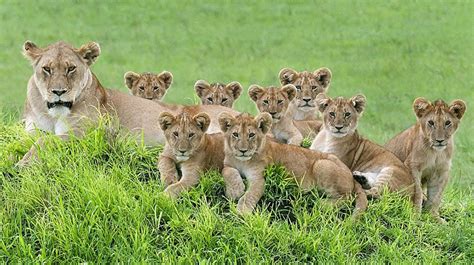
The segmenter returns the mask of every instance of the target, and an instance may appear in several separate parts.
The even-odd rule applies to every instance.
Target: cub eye
[[[235,132],[231,134],[234,136],[232,137],[238,138],[239,136],[239,134]]]
[[[249,138],[251,138],[255,137],[255,133],[250,133],[249,136]]]
[[[194,137],[195,133],[189,133],[188,137],[190,138]]]
[[[344,115],[346,118],[350,117],[351,115],[351,113],[349,112],[345,112]]]
[[[434,127],[434,121],[433,120],[429,120],[428,123],[428,124],[430,127]]]
[[[263,102],[266,106],[267,105],[269,104],[268,100],[263,100]]]
[[[335,112],[330,112],[329,115],[334,118],[335,116]]]
[[[47,66],[43,67],[42,66],[43,71],[47,74],[50,75],[51,74],[51,70],[50,67],[45,67]]]
[[[319,87],[317,86],[311,86],[312,91],[313,90],[315,90]]]
[[[76,68],[76,66],[69,66],[67,70],[67,74],[69,74],[75,72]]]
[[[228,99],[227,98],[223,98],[222,100],[222,104],[223,103],[227,102]]]
[[[179,137],[177,136],[179,135],[177,131],[173,132],[173,134],[175,137]]]
[[[143,90],[144,92],[145,88],[144,86],[140,86],[139,88],[142,92]]]
[[[155,91],[156,91],[160,88],[158,86],[154,86],[153,89]]]
[[[207,100],[212,103],[213,101],[214,100],[210,97],[208,97]]]
[[[297,85],[295,86],[297,90],[301,90],[302,86],[301,88],[301,85]]]
[[[280,106],[283,102],[283,100],[278,100],[277,102]]]
[[[447,120],[445,123],[446,128],[447,127],[451,125],[452,124],[450,120]]]

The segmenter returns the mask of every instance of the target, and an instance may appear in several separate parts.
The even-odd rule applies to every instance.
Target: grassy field
[[[211,1],[200,3],[193,1],[114,2],[70,1],[1,1],[0,60],[0,168],[0,262],[94,263],[129,262],[194,263],[198,262],[267,263],[319,262],[436,263],[471,263],[474,259],[474,140],[469,135],[474,129],[474,115],[471,108],[474,97],[473,87],[474,1],[320,1],[309,3],[301,1],[260,1],[247,4],[235,1]],[[357,223],[325,203],[315,194],[301,194],[280,167],[268,168],[266,193],[254,215],[243,218],[235,214],[235,203],[224,199],[222,178],[215,171],[204,174],[200,185],[175,203],[163,197],[155,164],[160,148],[147,148],[126,138],[105,139],[103,127],[92,129],[84,138],[62,143],[51,137],[41,154],[43,163],[18,171],[13,166],[12,158],[19,159],[28,149],[34,139],[24,133],[19,118],[26,93],[26,83],[33,70],[21,54],[22,43],[28,39],[42,46],[63,39],[77,46],[92,40],[100,42],[102,53],[93,70],[104,86],[126,91],[122,78],[126,71],[172,71],[175,81],[165,98],[167,102],[189,104],[198,102],[192,88],[197,79],[226,82],[237,80],[246,88],[253,83],[264,85],[278,84],[277,74],[282,67],[313,70],[324,65],[332,70],[334,78],[328,94],[348,96],[363,92],[368,98],[368,106],[360,124],[362,134],[381,144],[416,121],[410,106],[416,97],[451,100],[462,97],[469,107],[456,136],[456,150],[451,177],[441,208],[441,214],[450,222],[440,226],[427,216],[413,218],[409,204],[395,196],[386,196],[383,200],[370,202],[368,211]],[[235,105],[238,110],[256,112],[245,92]]]

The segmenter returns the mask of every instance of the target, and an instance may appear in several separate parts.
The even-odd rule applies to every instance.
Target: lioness
[[[24,54],[30,61],[33,67],[34,73],[29,81],[24,114],[26,131],[33,132],[37,129],[53,133],[66,140],[70,132],[80,136],[89,121],[95,122],[101,113],[111,114],[117,118],[121,126],[128,130],[138,134],[138,139],[142,138],[140,134],[143,133],[143,141],[148,145],[165,144],[164,134],[158,125],[158,117],[161,112],[166,111],[174,113],[178,113],[183,106],[166,104],[161,102],[154,102],[117,91],[103,88],[99,81],[92,72],[90,67],[97,59],[100,53],[100,47],[95,41],[84,45],[77,49],[64,42],[58,42],[45,48],[41,48],[27,40],[24,44]],[[206,112],[211,118],[209,133],[220,131],[216,116],[223,111],[237,112],[223,106],[204,106],[200,105],[191,107],[197,112]],[[36,157],[36,146],[41,146],[43,142],[41,137],[17,165],[25,166],[32,158]]]
[[[159,117],[159,124],[165,135],[166,141],[164,149],[159,158],[158,167],[163,184],[167,187],[164,192],[173,198],[177,197],[183,191],[195,186],[199,181],[199,174],[212,168],[221,171],[223,167],[224,151],[224,142],[222,133],[208,135],[206,132],[210,123],[210,117],[205,113],[192,114],[185,109],[180,114],[176,115],[166,112],[161,113]],[[178,172],[178,167],[181,172],[181,179],[177,182]]]
[[[199,80],[195,83],[194,88],[196,93],[199,97],[203,105],[219,105],[227,107],[232,108],[235,101],[240,95],[242,91],[242,87],[240,83],[235,81],[228,84],[216,83],[210,84],[203,80]]]
[[[362,95],[358,95],[348,99],[340,97],[333,99],[328,97],[324,94],[319,94],[315,99],[319,108],[323,116],[323,125],[321,130],[311,145],[310,149],[334,154],[354,172],[355,178],[362,183],[364,188],[368,188],[367,194],[373,197],[378,197],[384,186],[388,186],[390,191],[403,191],[413,201],[415,193],[414,180],[408,170],[396,156],[382,147],[360,136],[357,131],[357,125],[366,105],[366,98]]]
[[[129,90],[132,95],[154,101],[160,101],[165,95],[168,89],[172,85],[173,77],[171,73],[167,71],[164,71],[159,74],[151,73],[149,72],[140,74],[131,71],[127,71],[124,76],[124,81]]]
[[[296,97],[290,105],[289,109],[294,120],[313,120],[317,119],[317,107],[315,101],[316,96],[321,93],[326,93],[330,85],[332,76],[331,71],[327,68],[323,67],[318,69],[313,72],[304,71],[302,72],[298,72],[290,68],[283,68],[279,73],[279,77],[281,85],[293,84],[297,90]]]
[[[423,98],[417,98],[413,104],[413,109],[417,118],[416,124],[402,132],[389,141],[385,145],[387,149],[393,152],[411,171],[411,173],[414,177],[418,195],[415,202],[421,209],[423,199],[422,192],[422,184],[427,190],[427,200],[424,206],[435,218],[442,222],[443,221],[439,215],[439,208],[443,191],[449,179],[449,173],[454,149],[453,136],[457,129],[466,109],[466,105],[464,101],[460,100],[455,100],[448,106],[443,100],[437,100],[433,103]]]
[[[225,143],[224,150],[225,154],[224,165],[222,172],[226,185],[226,195],[233,200],[240,197],[237,208],[243,214],[252,212],[264,191],[264,178],[263,174],[266,166],[273,163],[285,166],[288,171],[294,174],[296,180],[301,188],[306,191],[317,187],[325,191],[330,198],[335,201],[346,198],[356,193],[356,209],[353,215],[357,215],[365,210],[367,206],[367,197],[359,183],[354,180],[349,169],[334,155],[313,151],[300,147],[283,144],[267,140],[265,136],[272,126],[272,119],[269,113],[262,113],[254,118],[247,114],[241,114],[235,117],[225,112],[219,116],[219,122],[224,135]],[[241,175],[245,176],[249,183],[247,192],[244,193],[245,187],[242,180]]]
[[[255,103],[259,112],[268,112],[272,117],[273,123],[271,129],[273,136],[279,141],[294,145],[300,145],[304,137],[310,136],[314,137],[319,130],[321,123],[318,121],[294,121],[291,114],[288,110],[289,106],[294,99],[296,94],[296,88],[290,84],[282,87],[276,87],[272,86],[264,88],[257,85],[251,85],[248,92],[249,96]]]

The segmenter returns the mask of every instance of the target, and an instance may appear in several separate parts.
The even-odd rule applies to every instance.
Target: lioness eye
[[[210,102],[213,102],[213,99],[210,97],[209,97],[206,99]]]
[[[249,138],[253,138],[255,135],[255,133],[250,133],[249,136]]]
[[[428,122],[429,126],[433,127],[434,125],[434,121],[430,120]]]
[[[145,88],[144,86],[140,86],[139,88],[142,92],[143,90],[144,92]]]
[[[68,66],[67,72],[68,74],[74,72],[76,70],[76,66],[70,66],[69,68]]]
[[[159,89],[159,87],[158,86],[154,86],[153,88],[155,91]]]
[[[278,100],[277,102],[278,104],[282,104],[283,102],[283,100]]]
[[[295,86],[297,90],[301,90],[302,86],[301,88],[301,85],[297,85]]]
[[[235,132],[232,134],[232,135],[237,138],[239,137],[239,134]]]
[[[263,103],[266,105],[268,105],[269,101],[268,103],[268,100],[263,100]]]
[[[335,117],[335,113],[334,112],[330,112],[329,114],[331,117]]]
[[[445,123],[445,126],[450,126],[451,125],[451,121],[449,120],[448,119]]]
[[[227,98],[223,98],[222,100],[222,104],[223,103],[227,102],[228,99]]]
[[[189,138],[191,138],[196,134],[194,133],[189,133],[188,137],[189,135]]]
[[[177,136],[179,135],[177,131],[173,132],[173,134],[175,137],[179,137]]]
[[[351,115],[351,113],[349,112],[345,112],[344,115],[346,118],[350,117]]]
[[[48,74],[49,76],[51,73],[51,69],[50,68],[45,66],[45,67],[42,68],[44,72]]]

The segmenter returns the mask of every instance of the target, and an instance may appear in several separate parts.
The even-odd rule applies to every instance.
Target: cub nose
[[[311,101],[311,98],[310,98],[304,97],[306,98],[302,98],[303,100],[304,101],[308,103]]]
[[[340,130],[344,127],[342,126],[336,126],[334,127],[338,130]]]
[[[249,150],[247,149],[239,149],[239,151],[243,154]]]
[[[278,113],[276,112],[269,112],[270,115],[273,116]]]
[[[444,141],[444,140],[445,139],[441,140],[436,139],[436,142],[441,143],[445,142]]]
[[[65,93],[66,93],[66,90],[52,90],[52,93],[58,96],[60,96]]]

